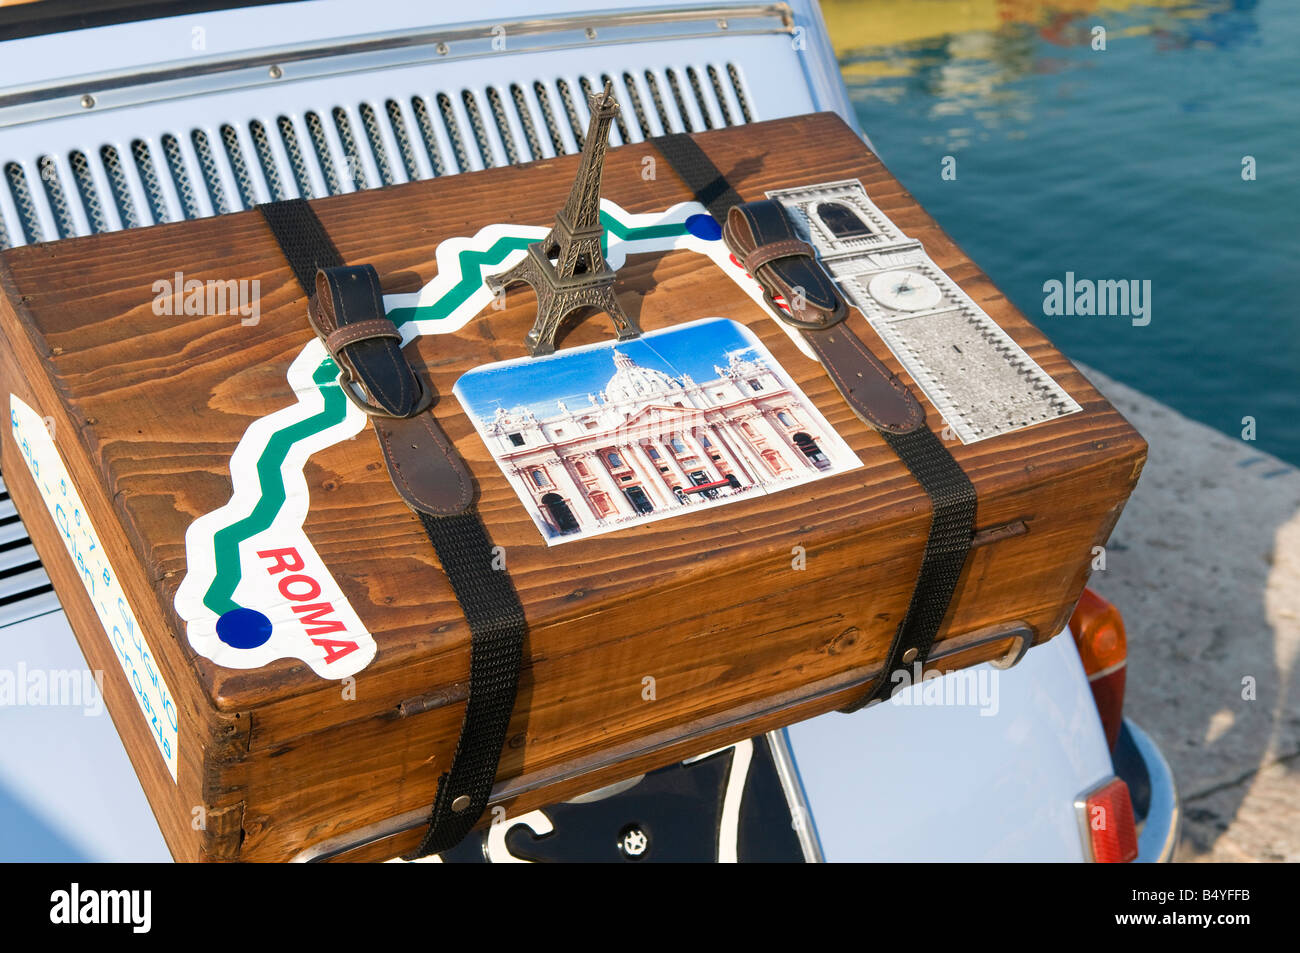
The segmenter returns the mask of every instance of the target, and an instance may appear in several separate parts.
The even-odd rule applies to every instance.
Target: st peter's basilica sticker
[[[460,377],[454,392],[549,545],[583,538],[787,488],[859,467],[861,462],[748,328],[726,319],[711,318],[649,333],[633,340],[566,349],[548,357],[503,362],[477,368]]]

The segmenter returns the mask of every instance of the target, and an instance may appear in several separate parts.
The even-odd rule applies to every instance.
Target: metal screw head
[[[902,656],[902,661],[906,664],[911,664],[917,658],[918,650],[914,647],[906,650]]]
[[[283,75],[283,71],[281,67],[277,65],[272,65],[268,71],[270,78],[275,79],[280,79]]]
[[[470,807],[471,800],[468,795],[460,795],[454,799],[451,805],[451,810],[456,813],[462,813]]]
[[[641,827],[635,824],[631,824],[624,828],[619,837],[618,845],[620,853],[628,859],[639,859],[647,853],[649,846],[648,836]]]
[[[93,96],[89,94],[83,94],[80,99],[80,105],[84,108],[93,108],[95,104],[95,100]]]
[[[436,53],[441,56],[446,55],[449,51],[448,45],[444,42],[439,42],[435,48]]]
[[[597,30],[593,27],[587,27],[585,30],[585,34],[588,39],[595,39],[597,36]]]
[[[727,30],[729,25],[727,20],[724,18],[719,18],[717,21],[717,27],[721,30]]]

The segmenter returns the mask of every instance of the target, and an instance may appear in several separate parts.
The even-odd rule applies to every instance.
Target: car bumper
[[[1135,863],[1167,863],[1173,860],[1181,829],[1182,811],[1176,783],[1169,765],[1155,742],[1134,722],[1125,717],[1125,731],[1121,738],[1121,744],[1129,745],[1140,761],[1146,773],[1145,817],[1139,817],[1138,856]]]

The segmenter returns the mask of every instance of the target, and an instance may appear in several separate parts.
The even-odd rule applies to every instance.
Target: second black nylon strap
[[[931,521],[921,567],[906,613],[896,630],[881,673],[869,692],[840,711],[853,712],[886,694],[897,673],[907,671],[908,664],[925,661],[951,601],[970,547],[975,522],[976,496],[974,486],[939,438],[924,425],[903,435],[877,431],[906,466],[931,500]],[[719,224],[723,223],[729,208],[743,201],[721,172],[688,134],[680,133],[651,140]]]
[[[676,133],[650,140],[693,191],[698,201],[706,207],[719,226],[724,223],[729,208],[744,202],[721,172],[687,133]]]
[[[975,487],[937,435],[923,425],[917,429],[901,434],[877,431],[913,475],[931,500],[932,514],[922,563],[905,616],[896,631],[879,678],[869,693],[840,710],[848,714],[888,695],[897,673],[906,672],[908,665],[926,660],[953,596],[969,551],[975,520],[977,499]],[[910,674],[903,684],[912,684]]]
[[[472,508],[458,515],[439,517],[418,513],[471,628],[470,688],[459,740],[449,771],[440,778],[428,829],[418,848],[407,857],[413,859],[452,848],[468,834],[487,807],[514,706],[527,622],[516,591],[505,568],[494,568],[495,550],[480,515]]]
[[[449,769],[440,775],[428,828],[418,848],[406,857],[412,859],[451,849],[470,832],[487,807],[513,710],[527,624],[519,597],[506,570],[494,567],[496,552],[480,515],[472,507],[461,513],[443,518],[417,513],[466,618],[472,636],[469,692],[459,740]],[[341,266],[344,262],[311,207],[304,200],[288,200],[258,206],[308,298],[314,293],[316,269]]]

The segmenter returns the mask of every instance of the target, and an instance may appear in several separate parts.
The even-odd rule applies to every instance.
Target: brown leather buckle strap
[[[723,237],[729,247],[745,264],[746,269],[762,284],[770,300],[780,297],[786,302],[787,309],[777,308],[777,313],[785,323],[801,329],[823,329],[839,324],[847,314],[847,307],[830,277],[816,260],[813,248],[798,237],[779,203],[768,200],[732,206],[723,224]]]
[[[785,239],[765,243],[758,246],[744,258],[743,263],[746,270],[753,274],[761,267],[769,262],[782,258],[793,257],[813,258],[815,253],[811,246],[801,240],[795,239]]]
[[[400,332],[385,315],[378,275],[371,266],[346,267],[308,204],[298,199],[260,207],[309,300],[308,319],[340,368],[340,385],[369,417],[395,488],[420,519],[470,627],[470,688],[457,746],[449,768],[440,775],[427,831],[412,858],[451,849],[473,829],[488,805],[513,710],[527,625],[521,603],[507,572],[495,566],[496,550],[473,504],[474,486],[466,466],[429,411],[434,395],[402,353]]]
[[[905,433],[924,425],[926,415],[913,393],[876,358],[844,321],[849,309],[832,280],[817,261],[812,247],[798,238],[783,208],[776,201],[765,200],[735,205],[727,213],[722,236],[763,288],[771,309],[786,323],[801,330],[834,383],[857,416],[881,432]]]
[[[350,344],[377,338],[390,338],[401,341],[401,334],[391,320],[386,317],[376,319],[364,320],[342,327],[327,335],[324,342],[327,348],[337,361],[340,353]]]
[[[474,484],[464,463],[432,415],[424,412],[432,405],[432,392],[405,359],[401,347],[401,334],[383,312],[382,291],[376,270],[371,266],[321,268],[315,278],[315,294],[309,304],[309,321],[339,363],[343,391],[370,417],[395,488],[413,510],[437,516],[453,515],[471,506]],[[331,349],[330,341],[343,343]],[[363,388],[362,396],[353,388]]]
[[[340,369],[340,382],[346,395],[366,414],[373,417],[410,418],[428,408],[432,401],[432,394],[402,356],[400,331],[384,314],[381,288],[377,274],[371,266],[320,268],[315,277],[315,294],[309,299],[308,320]],[[364,317],[376,313],[381,317]]]

